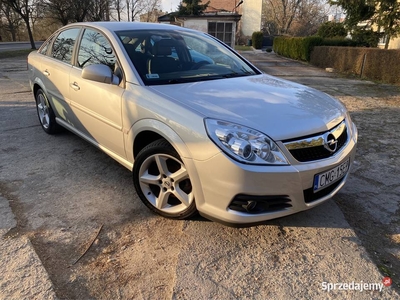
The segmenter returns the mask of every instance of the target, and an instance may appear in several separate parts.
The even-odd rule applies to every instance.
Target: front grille
[[[291,154],[297,161],[302,162],[308,162],[328,158],[339,152],[342,147],[347,143],[348,137],[347,129],[346,127],[339,137],[337,137],[337,146],[336,151],[332,152],[326,149],[323,144],[324,138],[325,133],[315,137],[308,137],[307,140],[312,140],[317,141],[317,145],[313,146],[308,145],[303,147],[300,146],[294,149],[288,149]],[[302,145],[303,141],[297,140],[298,141],[283,142],[287,145],[291,145],[295,144]]]
[[[325,196],[326,196],[329,194],[338,187],[345,178],[346,177],[344,177],[331,185],[320,191],[315,193],[313,192],[313,188],[309,188],[309,189],[303,191],[304,199],[306,203],[310,203],[314,201],[318,200]]]
[[[252,214],[258,214],[263,213],[280,211],[292,207],[290,198],[286,195],[268,196],[257,196],[240,194],[235,196],[228,207],[229,209],[241,212],[244,212]]]
[[[345,131],[338,139],[336,151],[333,153],[329,151],[323,146],[319,146],[299,149],[295,149],[289,151],[295,159],[301,162],[306,162],[323,159],[328,158],[340,150],[345,144],[347,140],[347,131]]]

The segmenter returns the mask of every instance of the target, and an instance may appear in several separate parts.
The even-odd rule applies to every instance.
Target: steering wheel
[[[196,70],[205,65],[210,64],[211,64],[210,62],[206,61],[203,60],[203,61],[198,62],[193,65],[190,69],[191,70]]]

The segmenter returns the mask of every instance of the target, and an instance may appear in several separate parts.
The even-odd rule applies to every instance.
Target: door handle
[[[80,89],[79,85],[75,82],[70,84],[71,88],[75,90],[76,91],[80,90]]]
[[[49,75],[50,77],[50,74],[47,69],[44,71],[43,70],[43,74],[48,77]]]

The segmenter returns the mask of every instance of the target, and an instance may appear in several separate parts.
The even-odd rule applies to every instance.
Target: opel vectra
[[[71,24],[55,32],[37,51],[30,54],[28,58],[30,84],[36,101],[37,112],[41,126],[47,134],[56,134],[62,126],[98,147],[133,173],[133,183],[140,198],[149,209],[165,217],[180,219],[189,218],[198,212],[207,218],[230,224],[256,223],[309,209],[327,200],[337,193],[345,183],[354,158],[357,140],[357,130],[343,104],[322,92],[264,74],[224,43],[205,33],[170,25],[143,23],[101,22]]]

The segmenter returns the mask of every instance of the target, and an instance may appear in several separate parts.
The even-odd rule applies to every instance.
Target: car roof
[[[73,23],[66,26],[89,26],[94,27],[100,29],[105,29],[111,31],[136,30],[178,30],[176,29],[192,31],[186,28],[174,25],[166,24],[155,23],[137,22],[123,22],[112,21],[108,22],[87,22]]]

